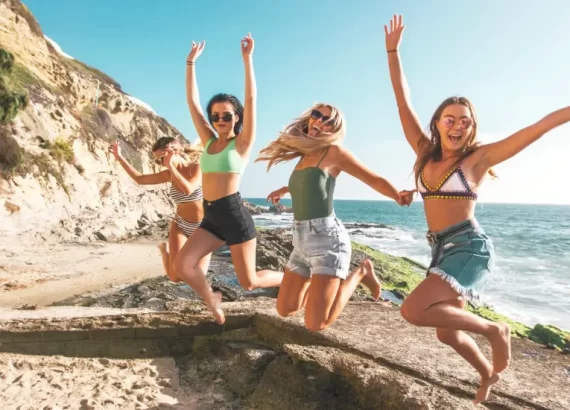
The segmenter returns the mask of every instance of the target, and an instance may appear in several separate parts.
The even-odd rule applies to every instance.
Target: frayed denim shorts
[[[426,236],[432,251],[432,260],[427,274],[436,274],[449,283],[454,290],[467,300],[479,305],[482,297],[478,291],[494,267],[495,259],[495,253],[493,243],[475,219],[470,219],[447,228],[438,232],[428,232]]]
[[[308,278],[313,274],[326,275],[346,279],[349,269],[352,250],[348,232],[342,223],[333,212],[329,217],[293,222],[293,249],[286,267],[289,271]]]

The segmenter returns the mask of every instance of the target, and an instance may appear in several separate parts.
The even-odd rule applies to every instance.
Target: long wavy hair
[[[416,185],[420,173],[427,163],[431,160],[437,162],[441,160],[443,154],[441,140],[441,136],[437,127],[437,121],[439,121],[445,108],[451,105],[456,104],[463,105],[469,109],[473,123],[471,132],[466,143],[462,148],[459,157],[456,161],[453,166],[458,165],[461,161],[479,148],[481,144],[477,140],[477,135],[478,125],[476,112],[472,103],[467,98],[454,96],[448,98],[441,103],[432,116],[429,127],[430,136],[431,136],[429,143],[420,144],[419,151],[420,152],[414,165],[414,170]],[[488,172],[491,176],[496,177],[495,173],[491,168]]]
[[[267,170],[271,169],[271,166],[297,158],[310,153],[319,151],[332,145],[339,145],[345,137],[346,129],[344,117],[340,110],[330,104],[318,103],[304,112],[287,126],[284,131],[281,131],[277,139],[269,143],[269,145],[261,150],[254,162],[268,161]],[[330,123],[332,127],[331,132],[326,132],[322,131],[314,136],[308,135],[308,125],[312,110],[317,110],[323,107],[327,107],[331,109],[331,116]]]
[[[153,145],[152,150],[153,152],[160,149],[164,149],[166,147],[170,144],[174,145],[178,153],[183,160],[184,165],[198,164],[204,149],[201,143],[191,144],[184,144],[180,142],[177,138],[171,137],[160,137]]]

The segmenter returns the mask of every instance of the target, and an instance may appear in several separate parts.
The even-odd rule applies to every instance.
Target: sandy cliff
[[[119,84],[105,74],[67,55],[52,41],[45,36],[36,20],[19,0],[1,0],[0,5],[0,48],[13,57],[11,68],[3,65],[2,80],[6,86],[0,99],[6,106],[6,92],[27,95],[27,104],[19,109],[13,119],[5,118],[0,127],[0,235],[12,237],[29,234],[43,239],[55,235],[58,239],[86,241],[105,238],[111,240],[119,239],[142,225],[157,221],[173,211],[163,187],[141,187],[132,182],[106,150],[110,140],[121,140],[123,151],[134,166],[141,171],[148,172],[154,170],[149,148],[157,138],[168,135],[182,137],[180,133],[163,118],[155,114],[147,104],[123,92]]]

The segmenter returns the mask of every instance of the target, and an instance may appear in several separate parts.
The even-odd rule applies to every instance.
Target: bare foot
[[[499,323],[496,329],[487,337],[492,347],[493,361],[493,370],[495,374],[501,373],[503,371],[509,366],[511,355],[511,335],[509,326],[503,323]]]
[[[374,301],[378,301],[380,297],[381,293],[381,283],[374,271],[373,263],[368,259],[366,259],[358,266],[364,270],[364,276],[362,282],[371,292]]]
[[[475,398],[476,399],[472,402],[476,405],[486,400],[489,396],[492,385],[496,384],[501,378],[500,374],[493,374],[490,378],[486,379],[481,379],[480,387],[477,392]]]
[[[217,323],[221,325],[224,324],[225,320],[225,316],[223,311],[221,308],[222,299],[222,295],[221,292],[215,291],[217,292],[213,292],[212,301],[212,305],[209,306],[209,308],[213,314],[216,322]]]
[[[168,253],[167,247],[167,243],[165,242],[162,243],[157,246],[162,254],[167,253]]]

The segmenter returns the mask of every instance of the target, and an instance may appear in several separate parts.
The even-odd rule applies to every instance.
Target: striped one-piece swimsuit
[[[195,201],[200,201],[203,199],[202,186],[197,187],[192,193],[188,195],[178,191],[172,183],[169,194],[172,199],[177,205],[183,203]],[[200,222],[190,222],[185,220],[177,214],[174,215],[174,221],[184,233],[186,237],[190,237],[195,230],[200,226]]]

